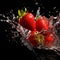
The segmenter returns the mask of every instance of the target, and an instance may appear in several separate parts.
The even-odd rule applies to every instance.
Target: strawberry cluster
[[[48,19],[44,16],[40,16],[36,17],[36,20],[33,14],[28,12],[27,12],[26,8],[25,11],[22,11],[18,10],[19,18],[18,17],[18,22],[22,27],[31,31],[30,35],[27,40],[31,43],[32,46],[36,47],[40,45],[41,44],[43,46],[51,47],[52,46],[54,41],[54,37],[53,33],[49,31],[49,23]]]

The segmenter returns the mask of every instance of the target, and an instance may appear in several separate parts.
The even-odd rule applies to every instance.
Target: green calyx
[[[37,21],[41,16],[40,14],[38,17],[37,15],[35,20]]]
[[[42,44],[43,46],[44,37],[45,36],[41,34],[37,34],[35,39],[37,43]]]
[[[27,12],[27,11],[26,7],[23,12],[23,10],[18,10],[18,18],[22,18]]]

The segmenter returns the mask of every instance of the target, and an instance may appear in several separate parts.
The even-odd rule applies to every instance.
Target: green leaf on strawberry
[[[37,31],[46,30],[50,29],[49,28],[49,24],[47,19],[45,18],[47,17],[42,16],[44,17],[41,16],[37,19],[36,23],[36,27]]]
[[[18,21],[19,24],[23,27],[27,29],[33,31],[31,30],[36,30],[36,21],[34,20],[35,18],[33,14],[28,12],[27,11],[26,7],[24,12],[23,10],[19,11],[18,9],[18,15],[20,15]]]

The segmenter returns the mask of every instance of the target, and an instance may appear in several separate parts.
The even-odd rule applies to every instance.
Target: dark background
[[[59,0],[0,0],[0,13],[2,13],[2,14],[7,14],[10,10],[13,9],[15,14],[16,13],[17,14],[17,11],[18,9],[23,9],[25,7],[27,8],[29,12],[32,12],[35,15],[38,8],[38,7],[41,7],[41,15],[44,15],[47,16],[48,18],[49,14],[51,15],[54,15],[54,16],[58,15],[59,12],[60,11],[60,4],[59,4]],[[12,41],[11,37],[12,37],[12,33],[9,31],[12,30],[10,25],[7,23],[6,22],[0,22],[0,48],[20,48],[20,51],[17,53],[20,54],[20,59],[21,59],[21,55],[23,58],[22,59],[24,58],[24,59],[31,59],[31,60],[36,60],[36,57],[35,54],[32,51],[29,50],[25,46],[21,46],[20,42],[19,42],[19,37],[18,38],[16,38],[17,43],[15,41]],[[42,53],[38,55],[42,56],[44,58],[44,56],[46,57],[45,60],[49,60],[47,56],[50,54],[51,56],[50,57],[53,57],[53,59],[50,59],[50,60],[53,60],[54,59],[54,60],[58,59],[59,56],[55,54],[53,51],[51,52],[43,50],[43,51],[42,50],[40,52],[38,51],[38,53]],[[7,29],[8,30],[8,32],[5,32],[5,29]],[[55,10],[53,9],[55,7],[57,8]],[[38,4],[36,5],[36,1]],[[51,13],[48,12],[50,11]],[[56,12],[57,10],[58,12]],[[8,37],[6,37],[8,35]],[[50,53],[52,53],[51,55]],[[10,42],[9,42],[10,39]],[[44,53],[47,52],[47,53]],[[33,10],[33,12],[32,11]],[[27,58],[27,57],[29,57]],[[46,55],[45,55],[46,54]],[[42,59],[42,58],[41,58]]]
[[[14,9],[16,12],[18,8],[19,9],[20,8],[21,10],[24,6],[25,7],[29,10],[28,11],[32,12],[33,9],[33,13],[36,14],[37,8],[40,7],[41,7],[41,14],[44,15],[48,16],[50,10],[50,13],[51,11],[50,15],[54,15],[55,16],[59,13],[55,11],[60,11],[59,5],[60,7],[59,0],[12,0],[14,1],[10,0],[4,0],[6,1],[2,0],[0,2],[0,12],[9,11],[7,10]],[[57,7],[56,8],[54,11],[53,7]],[[36,1],[38,4],[36,6]]]

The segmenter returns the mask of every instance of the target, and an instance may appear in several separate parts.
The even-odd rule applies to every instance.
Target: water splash
[[[20,37],[21,42],[30,50],[35,50],[33,49],[34,47],[29,43],[30,42],[25,39],[29,36],[29,33],[32,32],[24,28],[19,24],[17,20],[18,18],[17,19],[18,15],[17,17],[13,12],[13,11],[12,9],[9,13],[9,16],[5,16],[4,14],[0,14],[0,17],[3,17],[3,19],[0,19],[1,22],[5,22],[9,23],[12,27],[12,29],[16,29],[16,31],[12,31],[11,29],[11,31],[13,35],[12,34],[12,39],[13,39],[18,36],[19,36],[19,34],[23,37]],[[59,27],[60,21],[60,12],[56,17],[52,16],[51,16],[48,18],[47,18],[49,21],[50,30],[51,30],[56,38],[56,42],[55,42],[54,46],[50,47],[52,48],[43,47],[43,49],[50,50],[55,50],[53,51],[57,52],[58,55],[60,55],[59,50],[60,52],[60,37],[59,39],[60,36],[59,35],[60,33],[58,33],[58,30],[60,30],[60,25]],[[36,14],[36,17],[40,15],[40,7],[39,7]],[[40,46],[38,46],[37,49],[42,49],[42,47]],[[53,8],[56,9],[56,7]],[[57,20],[56,21],[56,22],[53,21]],[[6,29],[5,31],[7,31]],[[49,11],[49,13],[50,13],[50,12]],[[19,32],[19,33],[18,34],[18,32]]]

